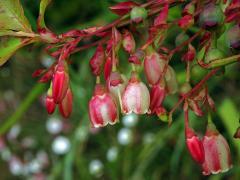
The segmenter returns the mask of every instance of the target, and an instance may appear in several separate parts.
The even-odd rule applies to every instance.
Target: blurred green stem
[[[0,127],[0,135],[4,134],[4,133],[12,127],[23,115],[28,109],[31,105],[37,98],[45,89],[46,86],[47,85],[38,83],[38,84],[35,85],[27,96],[24,100],[20,105],[16,111],[6,120],[4,122]]]

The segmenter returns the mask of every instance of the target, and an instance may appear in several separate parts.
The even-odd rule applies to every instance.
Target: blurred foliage
[[[70,119],[62,120],[65,129],[59,133],[52,135],[45,127],[50,118],[46,112],[39,94],[45,95],[46,89],[45,85],[37,85],[36,79],[31,78],[32,72],[37,68],[48,65],[53,61],[46,55],[42,43],[33,46],[29,46],[17,52],[0,70],[0,134],[12,127],[20,126],[21,130],[16,139],[9,138],[11,130],[5,133],[7,152],[20,158],[26,163],[34,159],[40,150],[47,152],[49,164],[40,171],[51,179],[63,179],[67,180],[76,179],[132,179],[136,180],[149,179],[240,179],[240,141],[232,138],[233,134],[238,126],[240,99],[238,88],[240,80],[239,72],[240,66],[235,64],[227,67],[224,76],[215,76],[208,83],[211,95],[216,103],[217,112],[213,119],[220,132],[225,136],[230,144],[234,166],[231,170],[226,173],[205,177],[201,175],[201,170],[192,160],[185,147],[183,127],[183,113],[179,110],[174,116],[174,121],[171,127],[159,121],[157,117],[139,116],[137,125],[133,127],[127,127],[120,118],[120,123],[114,126],[108,126],[97,131],[90,128],[88,116],[88,102],[91,97],[95,80],[91,74],[88,62],[94,51],[94,48],[78,53],[71,57],[73,63],[70,70],[71,84],[74,95],[74,112]],[[61,0],[53,0],[46,12],[46,24],[55,32],[60,33],[67,30],[106,24],[117,18],[107,8],[121,0],[71,0],[67,1]],[[31,179],[37,174],[26,172],[17,176],[12,174],[5,159],[6,153],[1,153],[2,157],[0,161],[1,179]],[[25,13],[35,32],[39,5],[39,1],[21,0]],[[71,147],[66,155],[58,155],[52,151],[52,142],[59,134],[69,138]],[[179,83],[183,83],[185,71],[177,53],[171,63],[177,71]],[[197,118],[192,114],[190,120],[194,128],[203,135],[207,117]],[[123,128],[130,129],[132,140],[128,145],[121,145],[118,138],[119,132]],[[99,159],[103,164],[102,173],[98,176],[90,173],[89,166],[93,159]],[[174,27],[169,31],[166,43],[171,47],[174,43],[176,35],[181,32],[178,28]],[[110,161],[106,154],[112,146],[117,150],[117,156],[114,161]],[[126,66],[126,56],[123,52],[120,57],[123,64],[120,70],[129,75],[129,70]],[[173,96],[166,99],[165,105],[168,109],[176,103],[178,97]],[[180,8],[172,8],[170,18],[180,17]],[[35,143],[29,147],[23,147],[25,138],[31,138]],[[224,38],[218,42],[226,50]],[[53,116],[59,118],[57,111]]]

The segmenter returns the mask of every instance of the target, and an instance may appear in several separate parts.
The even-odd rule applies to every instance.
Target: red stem
[[[198,91],[207,80],[208,82],[208,78],[209,80],[214,74],[215,76],[216,72],[221,68],[217,68],[212,70],[198,83],[198,84],[187,93],[182,96],[181,99],[180,98],[178,102],[177,102],[169,113],[170,117],[172,115],[179,106],[184,100]],[[169,125],[171,125],[171,121],[170,120]]]

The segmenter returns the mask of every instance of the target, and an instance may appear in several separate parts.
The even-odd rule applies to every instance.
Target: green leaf
[[[5,36],[7,37],[0,37],[0,66],[4,64],[18,49],[33,42],[35,40],[31,38],[25,38],[11,37]]]
[[[234,103],[231,99],[225,99],[222,103],[220,107],[218,108],[218,112],[222,120],[230,135],[231,135],[232,137],[236,130],[239,125],[239,112],[236,105]],[[233,140],[234,145],[237,147],[239,152],[240,152],[240,141],[238,140]]]
[[[0,3],[0,34],[4,36],[4,32],[14,31],[12,32],[21,31],[26,33],[30,33],[32,32],[31,27],[26,17],[25,17],[23,9],[19,0],[1,0]]]
[[[42,28],[46,27],[45,23],[44,18],[45,11],[48,5],[51,1],[52,0],[41,0],[40,7],[39,16],[38,21],[38,25]]]

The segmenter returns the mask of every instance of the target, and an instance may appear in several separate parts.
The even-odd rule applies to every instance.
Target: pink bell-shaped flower
[[[72,112],[73,96],[72,92],[70,88],[68,88],[67,92],[64,98],[59,105],[59,110],[61,114],[64,118],[69,118]]]
[[[164,99],[166,95],[165,85],[163,83],[159,83],[159,84],[154,85],[151,87],[150,96],[150,108],[149,108],[152,114],[155,113],[157,113],[158,107],[159,109],[162,105]]]
[[[149,83],[149,84],[153,85],[157,83],[158,82],[160,77],[161,77],[161,73],[163,72],[164,67],[166,63],[154,49],[150,46],[149,46],[147,50],[147,54],[144,60],[144,68],[145,74]]]
[[[56,67],[56,69],[53,75],[52,84],[52,92],[53,98],[55,103],[58,104],[62,101],[66,94],[68,89],[69,83],[69,76],[67,70],[67,66],[63,63],[65,62],[60,62]]]
[[[112,71],[107,81],[107,86],[108,90],[114,97],[114,98],[119,100],[119,103],[121,103],[120,100],[121,100],[121,96],[125,88],[127,80],[125,76],[121,74],[117,71],[113,72]]]
[[[189,119],[188,108],[188,104],[186,103],[185,102],[184,106],[185,130],[185,139],[188,150],[190,154],[194,161],[195,161],[200,164],[204,163],[204,157],[205,159],[203,144],[202,142],[196,134],[193,129],[189,127]]]
[[[116,103],[110,93],[108,93],[103,85],[97,84],[95,88],[95,89],[94,95],[89,102],[89,114],[92,126],[96,128],[105,126],[109,123],[110,124],[116,124],[114,123],[118,122],[118,111]]]
[[[191,156],[197,163],[202,164],[204,161],[204,151],[202,142],[196,134],[193,129],[192,129],[188,127],[187,127],[185,131],[186,144],[189,152]]]
[[[203,175],[215,174],[225,172],[229,170],[232,166],[232,164],[230,150],[229,146],[226,140],[218,131],[213,123],[209,123],[207,128],[206,133],[203,139],[203,144],[205,155],[205,160],[202,166],[203,170]]]
[[[137,114],[144,114],[149,111],[148,110],[150,105],[150,95],[147,87],[144,83],[139,80],[136,73],[134,72],[133,71],[130,79],[123,93],[122,98],[123,113],[124,113],[128,114],[133,112]]]

